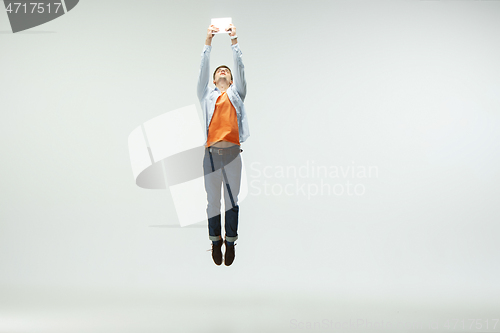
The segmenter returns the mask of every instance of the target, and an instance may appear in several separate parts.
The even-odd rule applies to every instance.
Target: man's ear
[[[214,79],[213,84],[216,85],[216,81]]]

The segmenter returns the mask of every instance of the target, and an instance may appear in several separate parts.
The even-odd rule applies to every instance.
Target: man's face
[[[230,86],[232,83],[232,76],[229,69],[224,67],[221,67],[220,69],[219,67],[215,73],[214,84],[217,85],[217,83],[221,80],[225,80]]]

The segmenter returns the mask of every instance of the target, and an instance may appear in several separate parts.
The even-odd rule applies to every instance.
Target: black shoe
[[[220,240],[218,245],[214,245],[212,242],[212,256],[213,260],[216,265],[221,265],[222,263],[222,253],[221,248],[223,244],[224,241],[222,239]]]
[[[233,262],[235,257],[235,245],[237,244],[229,245],[228,245],[226,240],[224,240],[226,249],[224,257],[224,263],[226,266],[230,266]]]

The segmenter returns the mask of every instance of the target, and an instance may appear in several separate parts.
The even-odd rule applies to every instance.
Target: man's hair
[[[225,65],[220,65],[222,66],[217,67],[214,72],[213,74],[213,78],[215,81],[215,75],[218,69],[220,68],[224,68],[228,69],[231,76],[231,81],[233,80],[232,73],[230,69],[230,68]]]

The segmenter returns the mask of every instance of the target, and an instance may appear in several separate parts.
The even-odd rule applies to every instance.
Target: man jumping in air
[[[238,203],[241,175],[241,167],[240,144],[248,138],[249,134],[248,122],[243,102],[246,95],[246,84],[242,54],[238,43],[235,26],[231,24],[226,30],[229,33],[234,62],[234,74],[226,65],[219,66],[210,78],[210,55],[212,38],[219,29],[212,25],[208,29],[204,48],[201,57],[201,62],[197,90],[197,94],[202,108],[206,133],[205,154],[203,163],[205,187],[208,201],[207,209],[209,238],[212,242],[212,257],[216,265],[222,265],[222,245],[225,244],[224,265],[229,266],[234,261],[235,253],[235,241],[239,238],[237,233],[239,208]],[[225,241],[221,236],[221,187],[224,183],[225,223]],[[212,78],[215,88],[207,86]]]

